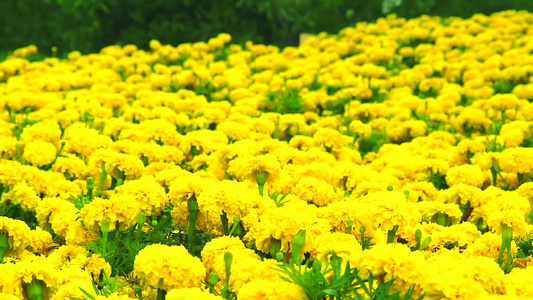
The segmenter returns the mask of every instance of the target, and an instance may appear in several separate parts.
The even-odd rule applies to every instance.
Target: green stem
[[[229,221],[225,212],[223,212],[220,216],[223,230],[223,234],[227,236],[228,234],[229,236]]]
[[[502,224],[501,226],[502,232],[502,242],[500,251],[498,257],[498,264],[504,268],[504,270],[511,266],[512,261],[511,250],[511,246],[513,233],[513,229],[506,224]],[[507,252],[507,261],[505,267],[502,266],[503,262],[503,254],[506,250]]]
[[[105,180],[107,176],[107,173],[105,169],[105,162],[102,162],[101,167],[101,175],[98,183],[97,190],[95,196],[97,197],[101,195],[102,193],[102,187]]]
[[[437,213],[436,218],[437,216],[437,224],[444,226],[447,226],[448,222],[448,216],[446,214],[442,213]]]
[[[24,282],[23,287],[26,295],[29,300],[43,300],[43,296],[44,292],[43,282],[40,280],[33,279],[31,283],[25,284]]]
[[[125,179],[125,172],[121,170],[119,170],[117,178],[117,182],[115,188],[123,184]]]
[[[166,297],[167,292],[166,290],[158,289],[157,293],[157,297],[156,300],[165,300],[165,295]]]
[[[189,223],[188,238],[188,242],[189,250],[191,249],[192,245],[194,232],[197,220],[197,217],[199,212],[199,208],[197,200],[194,194],[188,200],[187,204],[189,212]]]
[[[387,243],[393,243],[396,236],[396,233],[398,229],[398,225],[394,225],[393,229],[389,230],[388,232],[387,239]]]
[[[4,232],[0,233],[0,263],[4,263],[4,257],[7,252],[7,251],[9,248],[9,235],[6,233],[2,233]]]

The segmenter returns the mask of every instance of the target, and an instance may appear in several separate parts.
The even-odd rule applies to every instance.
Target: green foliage
[[[117,277],[111,278],[104,269],[103,274],[101,281],[97,284],[93,283],[93,288],[95,295],[100,296],[108,297],[115,293],[116,293],[128,286],[128,282],[121,280]],[[97,299],[88,292],[84,290],[85,289],[79,288],[90,300],[94,300]],[[70,297],[71,299],[78,300],[86,300],[83,298]]]
[[[355,268],[351,268],[349,263],[345,264],[344,272],[341,272],[340,263],[341,259],[333,255],[330,263],[323,267],[322,264],[316,261],[312,263],[308,260],[304,265],[299,265],[291,263],[279,265],[283,274],[282,279],[300,286],[304,291],[310,300],[327,299],[388,299],[395,300],[406,299],[411,299],[414,291],[413,287],[409,288],[402,298],[399,291],[393,293],[392,288],[393,280],[389,281],[378,283],[376,289],[372,274],[370,273],[368,279],[364,279],[359,275],[359,271]],[[419,298],[423,300],[423,296]]]
[[[125,276],[133,270],[133,264],[138,252],[148,245],[157,243],[171,246],[174,245],[182,245],[186,246],[191,245],[188,250],[193,255],[199,257],[201,251],[207,242],[211,240],[211,236],[200,231],[195,231],[192,239],[192,243],[188,243],[187,233],[180,228],[171,224],[173,223],[169,208],[165,209],[162,215],[150,222],[150,226],[139,224],[124,230],[117,230],[109,232],[106,237],[105,233],[99,233],[99,240],[94,240],[85,246],[93,253],[101,255],[112,267],[112,276]]]
[[[379,152],[379,149],[384,145],[386,141],[386,137],[382,134],[381,134],[376,130],[374,129],[371,136],[367,138],[362,138],[358,140],[359,145],[358,150],[363,158],[369,153],[373,152],[375,153]]]
[[[8,202],[0,203],[0,216],[8,217],[12,219],[24,221],[31,229],[35,229],[38,225],[38,221],[37,221],[35,212],[27,211],[23,210],[20,205]],[[0,183],[0,189],[2,186]],[[1,195],[3,193],[0,193],[0,197]]]
[[[175,45],[186,42],[205,41],[221,32],[231,33],[236,43],[243,43],[248,40],[255,42],[283,46],[297,45],[302,32],[317,33],[321,32],[336,33],[341,29],[361,21],[372,21],[389,13],[395,13],[402,17],[412,18],[423,14],[449,16],[469,17],[475,13],[488,13],[508,9],[524,9],[533,11],[533,2],[526,0],[476,0],[470,1],[402,0],[400,6],[386,10],[382,1],[338,0],[299,0],[295,1],[273,0],[256,1],[250,0],[229,1],[194,0],[174,1],[155,0],[146,2],[135,0],[47,0],[41,1],[20,0],[16,1],[0,1],[1,34],[0,51],[8,51],[32,44],[38,45],[41,53],[49,55],[54,52],[50,49],[56,45],[61,57],[72,50],[78,50],[84,53],[95,52],[108,45],[119,44],[134,44],[147,49],[150,39],[158,39],[164,44]],[[408,45],[414,45],[428,41],[410,41]]]
[[[275,92],[266,92],[267,100],[263,104],[262,111],[273,112],[284,114],[295,114],[304,112],[304,108],[301,97],[298,90],[287,88],[283,88]]]
[[[437,171],[438,172],[431,172],[429,176],[425,179],[430,182],[434,185],[436,189],[440,190],[449,188],[449,187],[446,181],[446,174],[443,174]]]
[[[533,231],[531,231],[524,237],[519,237],[515,239],[515,242],[517,246],[518,250],[518,252],[516,256],[518,258],[524,258],[529,256],[533,256]]]

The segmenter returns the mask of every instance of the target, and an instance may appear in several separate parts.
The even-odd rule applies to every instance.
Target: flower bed
[[[66,59],[49,58],[39,61],[26,59],[38,50],[32,46],[16,50],[11,57],[0,63],[0,260],[0,290],[2,299],[336,299],[418,299],[514,299],[518,296],[533,296],[533,212],[533,134],[533,40],[533,13],[509,11],[486,16],[477,14],[470,19],[429,17],[407,20],[390,16],[373,23],[359,23],[332,36],[322,34],[308,39],[301,46],[282,49],[250,43],[242,46],[231,44],[231,37],[224,33],[206,42],[168,46],[152,40],[149,52],[132,45],[107,47],[97,54],[70,53]]]

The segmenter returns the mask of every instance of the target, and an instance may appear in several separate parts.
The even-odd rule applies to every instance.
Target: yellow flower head
[[[219,300],[224,299],[220,296],[217,296],[213,294],[206,290],[204,290],[198,287],[192,288],[183,288],[173,289],[168,292],[165,297],[166,300],[187,300],[191,299],[204,300]]]
[[[446,173],[446,181],[449,186],[453,186],[459,184],[465,184],[480,188],[482,187],[485,181],[485,177],[481,168],[475,165],[463,165],[459,166],[451,167]]]
[[[206,270],[199,258],[194,257],[182,246],[170,246],[159,244],[152,244],[141,250],[136,257],[134,263],[134,271],[135,275],[140,281],[141,285],[164,290],[168,290],[180,288],[187,288],[200,287],[201,283],[206,278]]]
[[[155,181],[154,177],[146,176],[139,178],[141,179],[128,181],[124,184],[116,188],[117,193],[131,196],[139,203],[141,211],[147,216],[158,216],[161,212],[169,203],[168,197],[163,187]]]
[[[256,279],[242,286],[242,288],[238,290],[237,297],[240,299],[248,299],[253,300],[266,299],[289,300],[308,300],[304,290],[299,286],[295,284],[283,281],[273,281],[265,279]]]
[[[56,147],[51,143],[39,140],[29,142],[25,146],[23,155],[23,159],[29,162],[33,165],[39,167],[52,163],[56,156]]]
[[[123,195],[115,194],[109,199],[95,198],[93,201],[83,207],[80,211],[80,216],[87,227],[97,230],[108,222],[110,231],[113,231],[118,228],[123,229],[130,227],[137,223],[137,217],[140,212],[140,206],[133,196],[129,195]]]
[[[0,216],[0,235],[7,235],[8,239],[8,249],[5,255],[10,256],[18,256],[31,244],[30,233],[31,232],[29,227],[26,223],[22,221],[9,218],[10,217]]]

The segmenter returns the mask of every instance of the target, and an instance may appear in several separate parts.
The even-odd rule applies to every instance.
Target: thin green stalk
[[[8,248],[9,250],[9,236],[7,233],[1,232],[0,233],[0,263],[3,263],[4,261],[5,253],[6,255]]]
[[[189,212],[189,225],[188,234],[187,232],[189,250],[192,248],[194,232],[197,220],[197,217],[199,212],[199,208],[197,200],[194,194],[188,200],[187,205]]]
[[[387,239],[387,243],[393,243],[396,236],[396,233],[398,229],[398,225],[394,225],[393,229],[389,230],[388,232]]]
[[[102,162],[101,167],[101,175],[98,183],[97,190],[95,196],[97,197],[101,195],[102,193],[102,187],[105,180],[107,176],[107,173],[105,169],[105,162]]]

